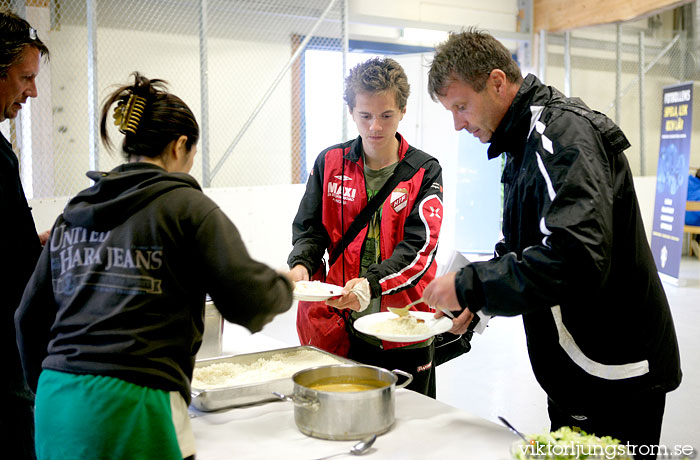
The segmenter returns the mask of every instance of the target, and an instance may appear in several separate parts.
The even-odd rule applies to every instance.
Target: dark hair
[[[450,33],[448,39],[436,47],[436,52],[429,71],[428,92],[433,100],[437,102],[437,96],[442,96],[451,82],[458,78],[469,85],[477,92],[482,91],[493,69],[501,69],[511,83],[519,83],[523,81],[521,72],[510,52],[505,46],[488,33],[479,31],[475,28],[470,28],[460,33]]]
[[[406,106],[410,91],[410,87],[404,70],[398,62],[390,58],[373,58],[357,65],[351,69],[349,74],[345,81],[344,99],[350,109],[353,110],[356,103],[356,94],[359,92],[375,93],[390,90],[395,92],[397,105],[402,111]]]
[[[121,86],[108,96],[102,107],[100,125],[100,135],[103,143],[110,151],[113,147],[106,128],[106,121],[110,114],[110,108],[114,103],[127,104],[129,98],[133,95],[143,98],[145,102],[142,113],[131,131],[122,131],[125,135],[122,147],[123,152],[127,159],[132,155],[150,157],[154,158],[160,156],[165,148],[171,141],[176,140],[183,135],[187,137],[186,147],[188,151],[197,143],[199,136],[199,126],[191,110],[179,97],[167,92],[167,82],[158,79],[150,80],[138,73],[133,72],[134,84]]]
[[[10,67],[20,62],[22,58],[22,54],[26,46],[32,46],[38,49],[41,56],[49,57],[49,51],[45,44],[39,39],[36,32],[27,21],[7,10],[3,9],[0,12],[0,78],[5,78]]]

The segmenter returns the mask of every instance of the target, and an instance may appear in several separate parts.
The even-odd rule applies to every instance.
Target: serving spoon
[[[421,298],[415,301],[410,303],[403,307],[388,307],[389,311],[401,317],[409,316],[409,311],[410,307],[419,303],[424,302],[424,300],[421,296]],[[438,308],[441,311],[447,316],[452,319],[456,319],[455,318],[454,314],[450,311],[446,309]]]
[[[517,435],[521,438],[527,443],[530,443],[530,440],[527,439],[523,433],[518,430],[512,425],[503,417],[498,415],[498,419],[512,432]]]
[[[422,297],[417,300],[410,303],[403,307],[387,307],[390,312],[395,314],[401,317],[404,317],[409,315],[408,311],[410,307],[419,303],[424,302],[423,298]]]
[[[320,458],[315,460],[324,460],[338,456],[350,454],[353,455],[363,455],[373,444],[377,438],[376,433],[356,443],[348,452],[343,452]]]

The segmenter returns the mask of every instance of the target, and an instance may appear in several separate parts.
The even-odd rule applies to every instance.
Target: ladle
[[[363,455],[373,444],[377,438],[376,433],[356,443],[348,452],[343,452],[320,458],[315,460],[324,460],[338,456],[350,454],[353,455]]]

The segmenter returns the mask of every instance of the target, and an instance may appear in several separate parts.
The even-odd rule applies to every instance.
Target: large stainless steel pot
[[[410,374],[399,370],[390,371],[377,367],[365,365],[343,364],[316,367],[297,372],[293,375],[294,389],[292,396],[274,393],[280,398],[294,403],[295,422],[300,431],[309,436],[325,439],[338,440],[350,440],[361,439],[372,434],[382,434],[390,429],[395,420],[394,388],[402,388],[410,384],[413,378]],[[361,391],[344,392],[315,390],[311,387],[322,382],[333,382],[351,384],[377,383],[374,388]],[[396,386],[398,379],[396,374],[406,377],[406,381]]]

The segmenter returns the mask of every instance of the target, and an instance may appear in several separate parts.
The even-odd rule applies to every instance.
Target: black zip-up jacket
[[[613,402],[617,395],[657,388],[667,391],[675,389],[681,380],[678,345],[671,313],[646,237],[627,159],[622,152],[630,145],[620,129],[604,115],[591,110],[578,99],[568,99],[530,74],[519,90],[509,110],[493,135],[488,153],[492,159],[505,152],[508,159],[503,174],[504,193],[503,242],[497,245],[497,256],[489,261],[472,263],[457,274],[456,289],[461,305],[493,315],[512,316],[522,314],[533,371],[541,386],[555,403],[572,414],[584,413],[587,408]]]
[[[108,173],[92,172],[87,175],[97,183],[73,198],[58,218],[22,299],[16,318],[18,344],[27,381],[35,391],[41,368],[81,374],[107,375],[152,388],[180,392],[189,404],[194,359],[202,341],[205,296],[208,292],[224,319],[257,331],[277,314],[287,310],[292,302],[291,283],[271,268],[250,258],[236,228],[215,203],[203,194],[197,182],[188,174],[170,173],[150,163],[125,164]]]
[[[17,348],[14,319],[14,315],[19,304],[25,287],[40,255],[41,247],[32,215],[25,196],[20,179],[18,159],[12,150],[11,144],[0,133],[0,211],[3,221],[0,227],[0,253],[5,261],[3,275],[0,279],[0,285],[2,316],[2,349],[7,353],[6,370],[4,381],[4,387],[11,397],[33,401],[33,396],[26,385]]]

